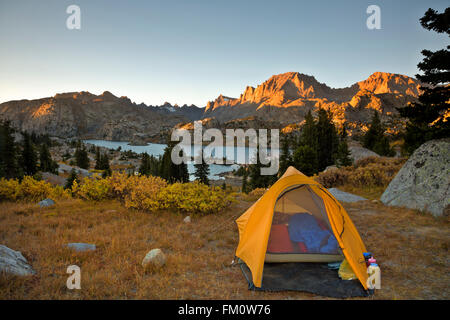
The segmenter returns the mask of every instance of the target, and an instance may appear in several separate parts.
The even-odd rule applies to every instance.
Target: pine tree
[[[18,162],[17,145],[13,136],[14,130],[11,126],[9,120],[4,122],[0,122],[0,177],[4,177],[8,179],[13,178],[17,178],[21,176],[21,171]]]
[[[88,154],[84,145],[80,141],[77,145],[75,153],[75,164],[79,167],[84,169],[88,169],[90,161],[89,160]]]
[[[279,175],[282,175],[288,168],[290,166],[293,164],[290,148],[289,138],[285,135],[282,140],[282,144],[280,152]]]
[[[318,146],[317,125],[312,115],[311,111],[310,109],[305,117],[305,122],[303,126],[302,125],[301,135],[297,147],[303,145],[307,145],[312,148],[312,149],[317,150]]]
[[[380,137],[383,136],[383,131],[384,131],[377,111],[374,111],[368,131],[365,134],[363,138],[363,147],[372,150]]]
[[[102,165],[101,160],[102,162],[100,148],[97,146],[95,149],[95,167],[93,167],[97,170],[102,170]]]
[[[106,152],[102,155],[101,156],[101,170],[103,170],[102,177],[105,178],[112,175],[112,171],[110,167],[108,153]]]
[[[385,156],[392,156],[396,154],[390,146],[388,138],[384,134],[384,127],[382,124],[377,111],[374,111],[370,126],[363,138],[363,145],[364,147],[373,151],[380,155]]]
[[[180,165],[176,165],[176,166],[178,173],[178,181],[182,182],[184,183],[189,182],[190,178],[188,168],[186,163],[181,163]]]
[[[46,143],[42,143],[40,147],[40,151],[39,156],[40,161],[39,167],[40,171],[44,172],[57,173],[58,165],[55,161],[53,161],[47,145]]]
[[[317,155],[315,150],[308,145],[302,145],[297,148],[294,153],[293,158],[294,166],[307,176],[311,176],[317,173]]]
[[[350,166],[352,163],[351,154],[348,147],[347,141],[347,137],[346,124],[344,123],[342,130],[340,134],[340,140],[337,152],[336,159],[336,164],[339,166]]]
[[[189,175],[186,163],[182,162],[181,164],[175,164],[172,162],[171,155],[173,149],[176,145],[171,141],[169,141],[166,148],[165,147],[164,153],[162,158],[161,169],[161,177],[168,181],[169,183],[180,182],[189,182]]]
[[[249,167],[248,177],[249,177],[248,187],[248,191],[258,188],[267,188],[276,181],[277,175],[261,175],[261,169],[263,166],[259,158],[259,147],[258,145],[254,157],[254,164],[250,164]]]
[[[410,154],[423,143],[429,140],[442,138],[450,136],[450,87],[448,84],[450,81],[450,45],[443,49],[435,51],[425,50],[422,51],[424,58],[417,66],[424,73],[416,75],[417,79],[428,86],[421,87],[422,93],[419,97],[419,101],[403,108],[399,109],[400,115],[408,119],[406,129],[403,149],[406,153]],[[450,8],[446,8],[444,12],[440,13],[430,8],[426,12],[420,20],[422,27],[429,30],[450,35]]]
[[[75,169],[72,169],[69,176],[66,180],[66,182],[64,188],[65,189],[71,189],[74,182],[75,181],[79,182],[79,180],[76,173]]]
[[[327,111],[321,108],[318,111],[318,118],[316,126],[318,148],[317,146],[317,171],[323,171],[326,167],[335,163],[337,150],[338,149],[339,141],[336,128],[333,122],[332,116],[331,112]]]
[[[24,174],[32,176],[33,175],[37,172],[37,167],[38,157],[36,151],[29,134],[25,132],[25,133],[21,134],[23,135],[23,144],[21,156],[21,163]]]
[[[110,170],[109,158],[107,152],[105,152],[105,153],[101,155],[101,170],[110,171],[111,169]]]
[[[205,184],[205,185],[209,185],[209,181],[208,176],[210,172],[210,170],[209,165],[202,158],[200,163],[194,163],[195,171],[194,175],[199,182]],[[201,158],[201,152],[200,155],[197,156],[200,158]]]
[[[145,175],[147,176],[151,175],[151,165],[150,158],[149,154],[145,152],[141,156],[141,161],[140,166],[138,170],[141,175]]]

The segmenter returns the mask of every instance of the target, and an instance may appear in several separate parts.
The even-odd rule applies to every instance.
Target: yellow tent
[[[323,186],[300,172],[293,167],[289,167],[283,176],[256,202],[243,214],[236,221],[238,226],[240,239],[236,254],[250,269],[254,286],[261,287],[265,262],[323,262],[342,261],[345,257],[362,285],[367,291],[367,270],[363,253],[367,251],[363,242],[358,232],[344,208]],[[316,235],[309,232],[313,226],[323,238],[317,239]],[[309,230],[295,230],[293,226],[302,226],[302,222]],[[292,238],[287,240],[283,236],[287,229]],[[333,240],[336,245],[333,249]],[[301,239],[306,233],[307,237]],[[297,221],[292,221],[294,216]],[[293,236],[295,241],[291,241]]]

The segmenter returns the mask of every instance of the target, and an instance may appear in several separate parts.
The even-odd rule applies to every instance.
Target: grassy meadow
[[[238,266],[231,266],[238,240],[237,227],[234,220],[254,202],[251,196],[241,196],[227,209],[215,214],[205,215],[193,215],[191,224],[183,222],[185,215],[165,210],[152,213],[137,209],[127,208],[118,200],[89,201],[80,199],[67,199],[59,201],[53,207],[41,208],[35,204],[20,202],[0,202],[0,243],[22,252],[38,274],[24,278],[0,274],[0,299],[325,299],[323,297],[301,292],[281,292],[275,293],[250,291]],[[376,256],[382,271],[382,289],[369,299],[448,299],[448,248],[450,244],[449,219],[445,218],[438,219],[414,210],[386,207],[378,201],[365,201],[344,205],[369,249]],[[151,248],[161,248],[167,256],[167,263],[162,269],[144,270],[140,262]],[[81,267],[81,290],[70,290],[66,288],[67,267],[74,264]],[[63,246],[70,242],[83,242],[96,244],[97,250],[93,252],[75,252]]]

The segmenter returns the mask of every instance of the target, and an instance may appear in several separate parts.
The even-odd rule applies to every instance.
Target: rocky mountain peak
[[[360,90],[365,90],[377,94],[391,93],[398,94],[404,94],[416,97],[420,95],[420,85],[419,81],[404,75],[385,72],[375,72],[366,79],[366,80],[358,82],[357,84]]]

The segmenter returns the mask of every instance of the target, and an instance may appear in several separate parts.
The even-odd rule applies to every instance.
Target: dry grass
[[[95,203],[77,200],[56,203],[55,207],[42,209],[30,204],[0,203],[0,243],[22,252],[37,272],[36,276],[22,278],[0,275],[0,299],[324,299],[319,296],[298,292],[269,293],[249,291],[245,280],[238,266],[230,266],[238,240],[237,228],[234,221],[253,202],[241,201],[225,212],[219,214],[193,218],[191,224],[183,223],[183,216],[167,212],[153,214],[127,209],[113,201]],[[420,214],[411,210],[387,208],[371,201],[346,206],[368,248],[379,260],[382,271],[382,289],[372,298],[379,299],[449,299],[447,287],[450,283],[448,273],[449,221]],[[146,253],[152,248],[160,248],[168,255],[167,265],[160,270],[144,271],[141,262]],[[67,267],[73,264],[80,266],[82,274],[81,290],[70,290],[66,289]],[[63,246],[70,242],[96,243],[98,249],[94,252],[76,253]]]
[[[450,282],[448,250],[450,243],[450,230],[449,225],[450,219],[446,217],[436,218],[418,211],[403,208],[387,207],[380,202],[365,201],[357,203],[344,205],[350,216],[357,227],[369,251],[373,253],[379,262],[382,273],[382,289],[377,294],[376,298],[389,299],[449,299],[449,288]]]

